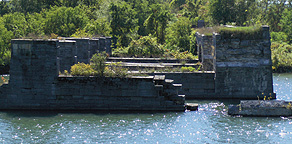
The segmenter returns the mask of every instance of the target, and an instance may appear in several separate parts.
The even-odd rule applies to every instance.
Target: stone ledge
[[[281,100],[244,100],[239,102],[241,103],[238,105],[230,105],[228,108],[228,114],[231,115],[251,116],[265,117],[270,116],[274,117],[283,116],[291,116],[292,114],[292,107],[291,102],[289,102]]]

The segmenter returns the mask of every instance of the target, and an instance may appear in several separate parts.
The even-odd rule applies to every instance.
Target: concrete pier
[[[245,101],[241,101],[240,104],[236,105],[230,105],[228,108],[228,114],[231,115],[251,116],[256,116],[265,117],[270,116],[274,117],[283,116],[292,116],[292,102],[289,102],[281,100],[243,100]]]

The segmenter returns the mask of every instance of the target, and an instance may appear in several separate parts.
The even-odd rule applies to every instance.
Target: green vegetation
[[[191,67],[181,67],[181,72],[193,72],[200,71],[201,67],[202,66],[198,67],[198,69]]]
[[[219,33],[221,36],[222,37],[228,39],[232,38],[233,39],[242,39],[240,40],[249,39],[262,39],[262,30],[261,26],[250,26],[248,27],[235,27],[233,28],[223,27],[219,29]]]
[[[154,58],[152,57],[160,58],[164,58],[169,59],[167,58],[186,59],[194,59],[198,57],[196,56],[195,56],[190,52],[187,50],[182,52],[179,50],[185,50],[175,45],[163,45],[157,42],[157,38],[152,36],[151,34],[148,36],[142,36],[137,40],[132,40],[129,45],[128,47],[121,47],[114,49],[113,54],[114,56],[125,57],[147,57]],[[190,40],[188,45],[190,45],[191,41]]]
[[[272,52],[273,71],[276,72],[282,73],[285,72],[292,72],[292,45],[290,45],[286,43],[272,42],[271,48]]]
[[[128,47],[128,53],[130,56],[141,57],[158,57],[163,55],[164,51],[164,50],[161,45],[157,42],[157,38],[153,37],[150,35],[151,36],[146,36],[139,38],[141,39],[131,41],[131,42]]]
[[[93,70],[93,67],[92,69],[91,65],[83,63],[80,63],[76,64],[72,66],[71,67],[71,75],[76,76],[91,76],[96,75],[97,72]],[[66,73],[65,71],[64,73]]]
[[[190,55],[195,53],[195,40],[194,33],[198,30],[193,30],[197,25],[197,20],[204,20],[208,27],[212,27],[227,24],[231,24],[237,26],[252,26],[248,28],[227,29],[223,28],[218,32],[227,37],[231,37],[243,39],[250,38],[256,38],[261,31],[253,26],[256,25],[270,25],[272,41],[290,46],[292,42],[292,0],[191,0],[86,0],[11,0],[7,2],[0,1],[0,65],[9,65],[10,53],[10,40],[14,38],[51,38],[56,36],[67,37],[72,36],[76,37],[95,36],[111,36],[116,39],[115,43],[118,49],[114,50],[114,55],[119,56],[156,57],[174,58],[189,57],[195,57]],[[290,60],[289,53],[280,44],[273,48],[273,55],[279,55],[276,53],[284,53],[288,55],[274,57],[282,63],[286,63],[283,59],[287,59],[288,64]],[[213,32],[205,32],[205,35],[209,35]],[[237,33],[244,33],[242,36]]]
[[[107,56],[105,52],[103,53],[94,54],[92,58],[91,59],[91,63],[89,64],[79,63],[72,66],[71,67],[71,75],[76,76],[99,76],[104,77],[102,76],[117,77],[125,77],[129,74],[127,74],[128,70],[126,68],[122,68],[120,63],[116,63],[108,64],[105,63],[106,61]],[[64,75],[69,75],[67,71],[64,71]]]
[[[249,39],[261,39],[262,37],[262,28],[260,25],[257,25],[253,26],[247,26],[243,27],[239,26],[233,27],[215,26],[211,28],[201,28],[196,30],[201,34],[203,34],[207,36],[212,36],[213,34],[213,32],[219,33],[221,36],[222,37],[226,39],[242,39],[240,40]]]
[[[98,75],[103,76],[104,76],[104,73],[106,65],[105,63],[106,61],[106,57],[107,57],[105,52],[102,53],[94,54],[91,59],[91,67],[94,68],[92,69],[96,71]]]

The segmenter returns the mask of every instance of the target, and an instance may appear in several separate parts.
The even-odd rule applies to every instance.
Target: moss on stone
[[[222,38],[227,39],[239,39],[243,40],[258,39],[262,39],[263,35],[262,27],[258,26],[252,26],[248,27],[224,27],[220,28],[218,32],[221,36]]]

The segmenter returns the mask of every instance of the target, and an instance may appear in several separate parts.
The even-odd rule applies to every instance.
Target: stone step
[[[109,57],[108,56],[107,61],[118,62],[124,62],[141,63],[180,63],[184,61],[184,62],[188,63],[192,63],[194,64],[199,62],[199,60],[198,59],[192,60],[187,60],[189,59],[184,60],[174,59],[170,59],[154,58],[129,58],[113,57]]]
[[[197,69],[202,65],[195,63],[196,64],[190,63],[184,63],[186,64],[178,63],[141,63],[125,62],[120,62],[120,64],[121,66],[129,69],[130,70],[131,70],[148,69],[146,68],[151,69],[158,69],[173,68],[190,67],[192,67]],[[118,62],[108,62],[110,61],[106,62],[106,64],[111,64],[116,63]]]

